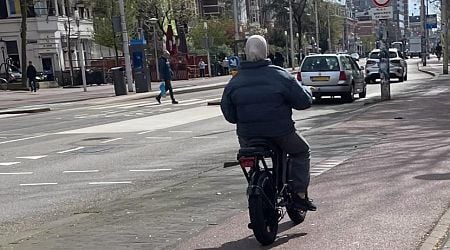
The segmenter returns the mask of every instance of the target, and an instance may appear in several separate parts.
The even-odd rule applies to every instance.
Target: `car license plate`
[[[312,82],[313,80],[313,82],[320,81],[329,81],[330,79],[330,77],[328,76],[314,76],[310,78]]]

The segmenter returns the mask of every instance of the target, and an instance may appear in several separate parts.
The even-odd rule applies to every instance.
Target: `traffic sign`
[[[387,6],[390,2],[390,0],[373,0],[373,2],[376,6],[381,7]]]
[[[426,25],[427,29],[430,29],[437,28],[437,15],[435,14],[430,14],[432,15],[427,15],[426,21]]]
[[[387,6],[389,7],[380,7],[372,8],[371,7],[370,12],[372,16],[372,19],[376,20],[389,19],[393,18],[393,10],[392,6]]]

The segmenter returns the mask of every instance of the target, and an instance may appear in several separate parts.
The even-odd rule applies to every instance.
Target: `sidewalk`
[[[76,102],[88,100],[94,100],[104,103],[149,98],[158,95],[159,91],[159,82],[152,82],[150,92],[144,93],[139,93],[131,92],[127,95],[115,96],[114,86],[110,84],[98,86],[97,85],[89,86],[88,85],[87,92],[84,92],[82,86],[74,88],[57,88],[41,89],[34,93],[27,91],[0,91],[0,110],[19,108],[25,106],[44,104],[50,104],[68,102]],[[211,78],[174,81],[172,83],[175,93],[182,93],[199,91],[223,87],[229,80],[232,76],[222,76]]]
[[[422,62],[418,62],[418,64],[417,66],[419,70],[420,71],[434,76],[438,76],[442,75],[443,69],[443,65],[442,58],[439,62],[436,57],[432,57],[432,58],[427,60],[427,66],[422,66]]]
[[[316,213],[308,213],[305,223],[293,228],[286,219],[280,226],[279,237],[271,247],[275,249],[415,249],[418,245],[423,250],[440,249],[446,240],[450,226],[449,196],[450,184],[450,172],[448,164],[450,160],[450,131],[447,124],[450,119],[450,82],[438,79],[417,86],[414,90],[396,96],[393,100],[366,106],[346,120],[314,132],[341,138],[370,137],[376,141],[369,148],[356,149],[351,157],[328,172],[312,179],[311,192],[320,208]],[[38,234],[28,234],[26,239],[14,243],[15,249],[57,249],[66,248],[89,249],[172,249],[176,242],[180,242],[179,249],[262,249],[247,228],[248,218],[246,210],[229,219],[217,218],[213,221],[203,220],[210,213],[208,203],[221,198],[217,195],[207,196],[216,192],[211,186],[210,177],[214,176],[216,188],[220,189],[222,184],[232,188],[234,183],[223,173],[230,170],[218,169],[203,179],[206,184],[202,186],[199,178],[165,191],[155,191],[147,190],[120,200],[113,201],[103,210],[74,216],[43,230]],[[232,201],[226,202],[226,195],[223,201],[223,210],[245,209],[246,205],[232,205]],[[202,231],[192,238],[193,231],[176,230],[180,223]],[[193,196],[179,197],[181,189],[191,190]],[[181,201],[187,204],[171,211]],[[243,183],[243,177],[239,176],[239,182]],[[241,196],[246,197],[244,188]],[[171,200],[172,204],[161,202]],[[330,144],[330,149],[338,146]],[[355,143],[355,148],[361,146]],[[205,195],[199,199],[199,194]]]

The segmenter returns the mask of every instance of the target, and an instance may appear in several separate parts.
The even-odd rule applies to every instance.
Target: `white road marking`
[[[7,173],[0,173],[0,175],[26,175],[33,174],[33,172],[11,172]]]
[[[441,93],[449,91],[448,90],[448,88],[444,87],[439,87],[434,89],[433,89],[423,94],[425,96],[430,96],[437,95]]]
[[[172,137],[145,137],[148,139],[172,139]]]
[[[98,170],[66,170],[68,171],[63,171],[63,173],[96,173],[100,171]]]
[[[196,136],[191,138],[195,139],[216,139],[219,137],[215,136]]]
[[[101,142],[101,144],[112,142],[124,139],[122,138],[116,138],[112,139]]]
[[[89,185],[101,185],[116,184],[132,184],[132,182],[130,181],[122,181],[118,182],[90,182]]]
[[[39,138],[49,135],[47,134],[43,134],[45,135],[41,135],[29,137],[18,139],[6,141],[0,142],[0,144],[4,144],[14,142],[22,141],[32,139]]]
[[[23,114],[1,114],[0,117],[0,119],[3,118],[13,117],[25,115]]]
[[[43,158],[49,156],[47,155],[39,155],[37,156],[25,156],[15,157],[18,159],[26,159],[35,160]]]
[[[174,127],[203,120],[222,116],[222,114],[219,107],[211,107],[203,106],[189,109],[185,109],[173,112],[151,116],[138,118],[117,122],[95,126],[60,132],[56,134],[85,134],[92,133],[96,134],[103,133],[116,133],[139,132],[154,130],[165,129],[170,127]]]
[[[140,170],[128,170],[131,172],[153,172],[166,171],[170,171],[173,169],[142,169]]]
[[[59,183],[27,183],[25,184],[20,184],[20,186],[37,186],[52,185],[56,185]]]
[[[191,133],[194,131],[169,131],[169,133]]]
[[[147,130],[149,131],[144,131],[137,134],[140,135],[148,133],[153,132],[153,130]]]
[[[0,162],[0,166],[9,166],[19,164],[22,162]]]
[[[177,106],[184,106],[196,104],[203,103],[211,101],[218,101],[221,99],[217,98],[213,98],[215,99],[210,99],[200,100],[195,102],[185,103],[181,103]]]
[[[58,152],[56,153],[61,154],[75,151],[86,148],[84,147],[79,147],[71,149]]]

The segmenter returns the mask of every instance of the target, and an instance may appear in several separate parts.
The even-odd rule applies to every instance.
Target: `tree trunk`
[[[27,8],[28,10],[27,0],[22,0],[20,1],[21,9],[21,16],[22,20],[21,25],[21,61],[20,65],[22,70],[22,85],[23,87],[27,87],[27,76],[26,72],[27,66],[27,18]]]

